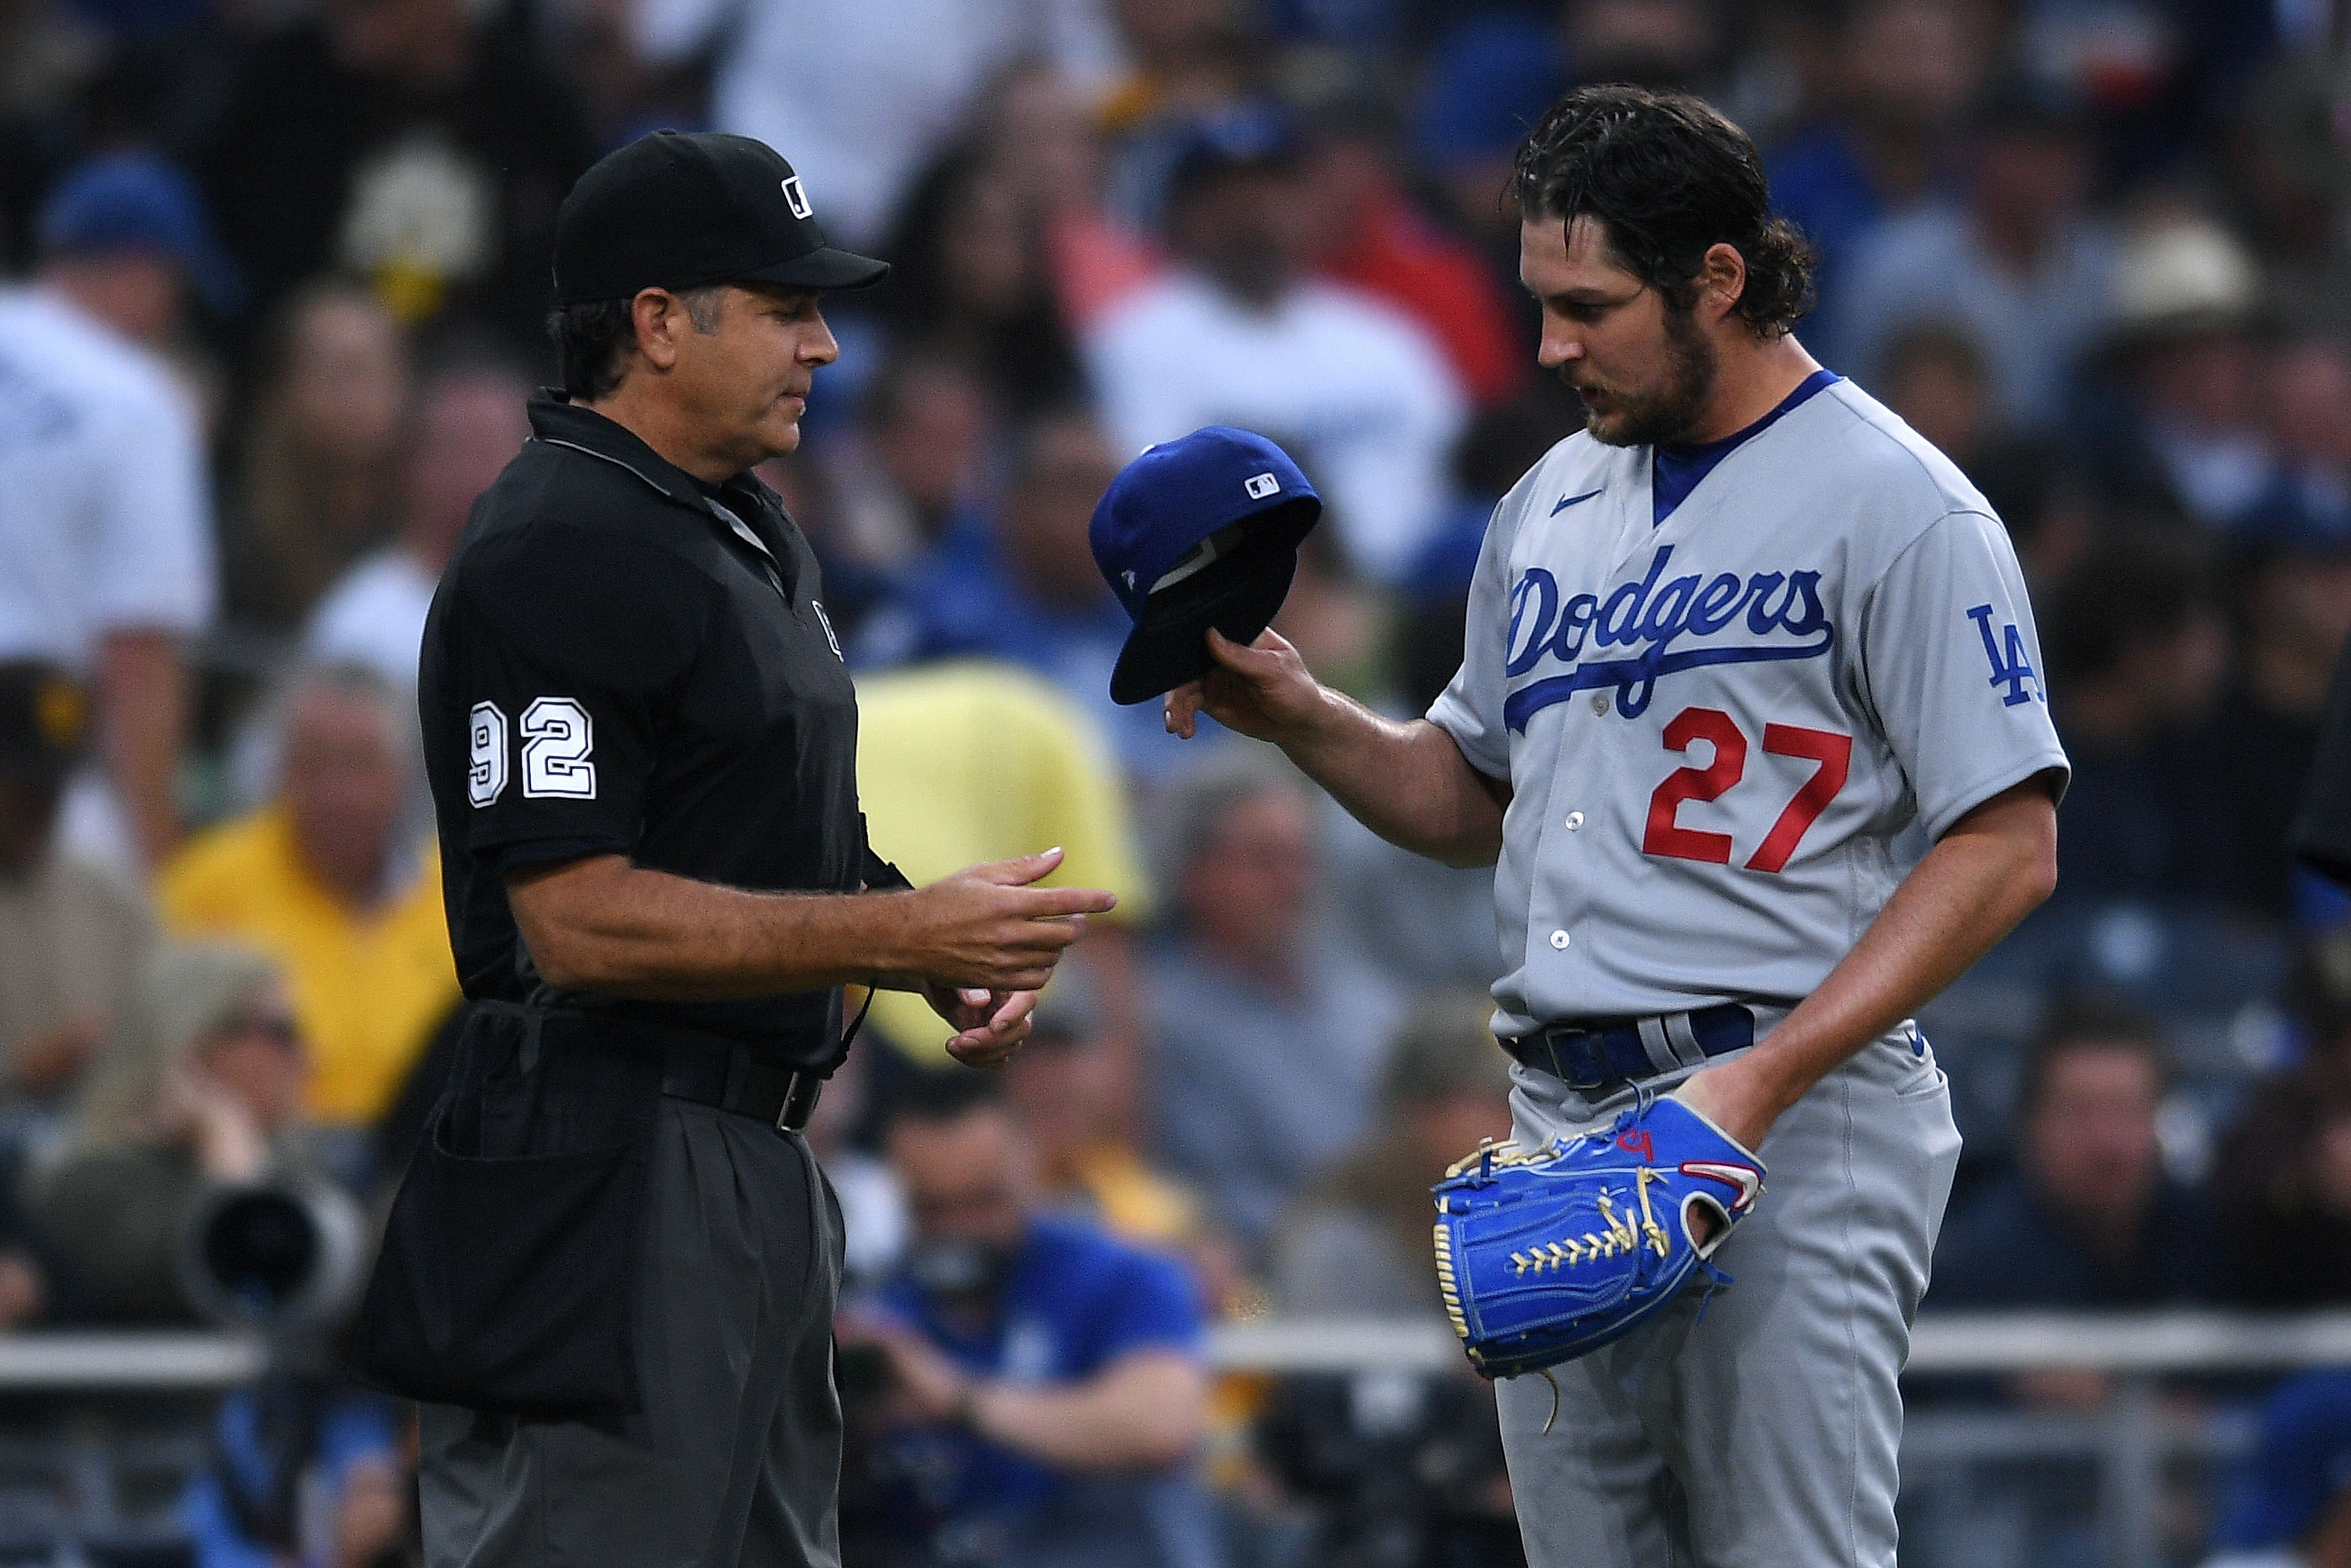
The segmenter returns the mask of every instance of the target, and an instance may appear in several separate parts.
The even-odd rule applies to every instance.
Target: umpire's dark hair
[[[1613,259],[1659,293],[1677,315],[1693,308],[1698,293],[1698,275],[1708,248],[1723,243],[1738,250],[1746,264],[1746,285],[1734,308],[1760,339],[1784,336],[1813,303],[1814,253],[1792,225],[1771,213],[1767,181],[1756,149],[1746,133],[1702,99],[1686,93],[1608,83],[1577,89],[1555,102],[1519,151],[1510,192],[1523,218],[1571,221],[1583,214],[1603,221]]]
[[[2159,1088],[2168,1080],[2170,1046],[2158,1021],[2150,1013],[2117,997],[2093,989],[2065,994],[2057,999],[2026,1048],[2020,1071],[2014,1113],[2020,1123],[2040,1108],[2055,1061],[2074,1051],[2085,1049],[2128,1051],[2142,1055],[2153,1067]]]
[[[632,298],[580,302],[557,308],[549,316],[548,325],[558,353],[561,389],[574,401],[590,401],[606,396],[617,388],[626,373],[627,351],[635,346]],[[718,297],[724,292],[724,285],[675,290],[696,330],[706,334],[717,329]]]
[[[558,353],[559,381],[564,391],[576,402],[603,398],[618,387],[625,370],[625,352],[634,342],[632,299],[583,301],[558,308],[549,317],[549,329]]]

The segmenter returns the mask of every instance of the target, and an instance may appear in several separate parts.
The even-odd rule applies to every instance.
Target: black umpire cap
[[[784,158],[761,141],[730,133],[662,131],[650,134],[605,156],[580,178],[559,210],[554,254],[555,296],[559,306],[632,298],[644,288],[688,289],[726,283],[765,282],[814,289],[855,288],[876,283],[890,270],[887,263],[829,246],[802,182]]]

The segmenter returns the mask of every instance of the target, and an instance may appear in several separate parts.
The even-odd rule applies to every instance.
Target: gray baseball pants
[[[1862,1050],[1782,1116],[1760,1151],[1768,1171],[1765,1194],[1712,1259],[1735,1282],[1708,1291],[1702,1277],[1644,1327],[1588,1356],[1551,1369],[1559,1388],[1552,1424],[1553,1393],[1540,1374],[1503,1380],[1497,1387],[1512,1489],[1531,1568],[1895,1568],[1902,1402],[1897,1384],[1960,1149],[1947,1082],[1921,1037],[1907,1024]],[[1631,1091],[1589,1102],[1550,1075],[1520,1067],[1513,1096],[1515,1136],[1525,1145],[1606,1124],[1632,1102]]]

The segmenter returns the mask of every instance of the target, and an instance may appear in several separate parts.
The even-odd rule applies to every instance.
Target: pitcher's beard
[[[1671,446],[1684,444],[1712,396],[1719,371],[1719,358],[1712,345],[1695,325],[1694,311],[1673,312],[1669,308],[1665,316],[1668,379],[1663,390],[1635,397],[1600,388],[1601,406],[1570,380],[1586,411],[1586,429],[1604,444],[1621,446]]]

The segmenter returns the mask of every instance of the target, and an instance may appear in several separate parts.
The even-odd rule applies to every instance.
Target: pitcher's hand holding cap
[[[1089,539],[1098,567],[1134,624],[1113,670],[1110,695],[1121,705],[1142,703],[1204,675],[1214,664],[1206,639],[1210,628],[1244,645],[1264,631],[1283,601],[1295,571],[1297,546],[1321,516],[1322,500],[1294,462],[1273,442],[1243,429],[1213,425],[1149,448],[1119,473],[1092,513]]]

